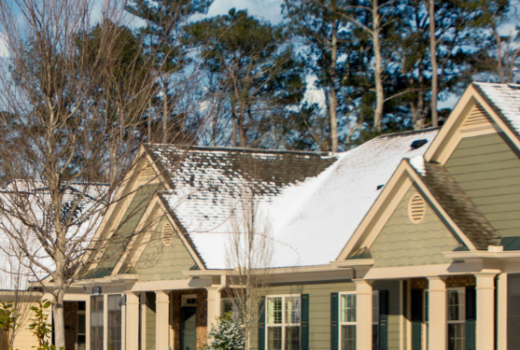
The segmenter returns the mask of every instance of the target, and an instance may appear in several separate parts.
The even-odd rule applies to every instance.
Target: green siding
[[[355,291],[355,283],[348,281],[333,283],[314,283],[295,285],[279,285],[271,286],[268,290],[268,295],[305,294],[309,294],[309,349],[316,350],[331,350],[331,293],[337,293]],[[400,310],[399,281],[376,281],[373,285],[373,290],[389,290],[389,296],[388,337],[388,350],[399,350],[399,328]],[[253,350],[257,350],[258,342],[258,335],[256,331],[252,334],[251,342]]]
[[[316,350],[330,350],[330,321],[330,305],[331,293],[336,292],[341,292],[354,291],[355,287],[354,283],[345,281],[346,282],[313,284],[290,285],[276,285],[269,288],[268,295],[289,294],[309,294],[309,349]],[[258,333],[254,331],[251,338],[252,349],[257,350],[258,342]]]
[[[445,167],[491,224],[500,236],[505,237],[519,236],[520,218],[520,159],[499,134],[477,136],[463,139],[456,148],[445,165]]]
[[[412,223],[408,214],[408,204],[410,199],[417,190],[414,186],[410,188],[387,222],[370,248],[370,252],[375,260],[375,267],[388,267],[422,265],[450,263],[452,260],[444,258],[442,252],[451,251],[456,248],[459,244],[457,240],[447,228],[427,202],[425,216],[421,223],[416,224]]]
[[[149,281],[184,279],[188,278],[181,272],[187,270],[197,264],[194,260],[178,235],[174,234],[173,240],[169,246],[165,246],[162,240],[162,229],[167,220],[164,216],[157,226],[157,228],[136,265],[136,271],[139,275],[140,282]]]
[[[396,350],[400,349],[400,340],[399,338],[400,334],[399,330],[400,314],[400,281],[376,281],[372,286],[374,290],[387,290],[389,294],[388,317],[387,335],[388,343],[388,350]]]
[[[127,210],[124,215],[122,220],[117,230],[111,238],[109,244],[99,265],[100,268],[111,272],[124,251],[129,241],[153,196],[159,185],[156,184],[141,186],[136,192]]]
[[[146,313],[146,350],[155,350],[156,338],[156,300],[154,292],[147,292],[146,295],[147,302]]]

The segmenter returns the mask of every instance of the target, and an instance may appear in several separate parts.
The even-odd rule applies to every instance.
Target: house
[[[236,272],[227,254],[230,244],[244,199],[255,204],[264,231],[269,231],[272,253],[265,263],[270,275],[265,301],[251,345],[254,350],[335,350],[516,349],[520,335],[520,85],[474,83],[469,86],[442,128],[398,134],[382,135],[350,151],[338,155],[300,152],[178,147],[167,145],[144,145],[125,186],[117,194],[123,199],[107,213],[96,234],[97,241],[111,241],[66,296],[67,350],[180,350],[202,348],[215,318],[230,306],[233,286],[230,282]]]

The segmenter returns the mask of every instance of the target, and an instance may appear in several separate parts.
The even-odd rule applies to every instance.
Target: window
[[[372,329],[372,349],[374,350],[378,350],[379,348],[379,318],[380,314],[379,303],[379,291],[373,291],[372,310],[373,310],[372,319],[373,326]]]
[[[357,305],[356,298],[356,294],[352,293],[348,293],[346,294],[341,294],[340,297],[340,338],[341,350],[356,350],[356,309]]]
[[[233,319],[237,320],[240,316],[240,312],[238,304],[234,298],[223,298],[221,301],[221,314],[224,315],[228,313],[230,313]]]
[[[104,298],[101,294],[101,296],[91,296],[91,311],[90,322],[91,332],[90,336],[91,340],[91,350],[103,350],[103,341],[104,343],[103,334],[103,321],[104,317],[103,313],[104,309]]]
[[[465,315],[466,311],[465,304],[465,288],[455,288],[453,289],[448,289],[447,294],[447,300],[448,308],[447,312],[448,324],[448,350],[465,350]]]
[[[300,350],[300,333],[301,311],[301,300],[299,295],[294,296],[272,296],[267,298],[267,323],[267,338],[268,350]]]
[[[121,329],[122,319],[122,304],[123,300],[121,295],[109,295],[108,298],[108,350],[121,350],[121,341],[122,333]]]
[[[77,349],[80,350],[85,350],[86,348],[86,315],[85,311],[86,307],[85,302],[77,302],[77,345],[78,343]]]

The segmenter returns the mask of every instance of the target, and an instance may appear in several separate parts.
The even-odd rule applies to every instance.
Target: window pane
[[[298,326],[292,326],[284,328],[286,332],[285,337],[285,350],[299,350],[300,348],[300,327]]]
[[[373,292],[373,301],[372,299],[373,307],[373,313],[372,317],[373,323],[378,323],[379,321],[379,294],[376,290],[376,292]]]
[[[232,300],[228,299],[224,299],[222,300],[221,311],[223,315],[228,313],[233,312],[233,304]]]
[[[119,295],[109,295],[108,298],[108,350],[121,350],[121,319],[122,297]]]
[[[77,315],[78,321],[78,328],[77,333],[80,334],[85,334],[86,332],[86,318],[85,314],[79,314]]]
[[[282,348],[282,328],[280,327],[268,327],[268,350],[281,350]]]
[[[280,297],[276,297],[272,298],[268,298],[268,308],[267,317],[268,315],[267,323],[270,324],[281,324],[282,322],[282,298]]]
[[[459,298],[458,291],[454,290],[449,290],[448,293],[448,320],[459,320],[460,315],[459,314]]]
[[[104,309],[103,300],[103,296],[92,296],[91,299],[91,334],[90,338],[91,344],[91,350],[103,350],[103,307]]]
[[[300,304],[300,298],[301,297],[298,296],[294,297],[286,297],[285,300],[285,323],[290,324],[299,324],[300,322],[301,307]]]
[[[340,311],[341,317],[341,322],[356,322],[356,295],[354,294],[344,294],[346,295],[341,295],[341,307]]]
[[[343,325],[341,329],[341,350],[356,350],[356,326],[354,325]]]
[[[465,350],[465,324],[448,324],[448,350]]]
[[[84,335],[78,335],[78,347],[77,345],[78,350],[85,350],[86,348],[85,343],[86,345],[86,336]]]

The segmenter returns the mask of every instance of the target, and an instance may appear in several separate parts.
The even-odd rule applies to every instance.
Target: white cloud
[[[306,79],[306,83],[307,87],[304,97],[304,101],[308,102],[310,104],[316,103],[322,109],[326,108],[326,104],[325,95],[322,89],[315,86],[316,76],[312,75],[307,75]]]

